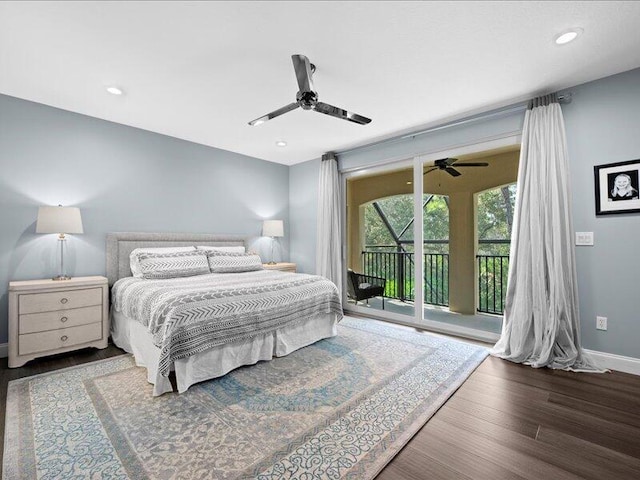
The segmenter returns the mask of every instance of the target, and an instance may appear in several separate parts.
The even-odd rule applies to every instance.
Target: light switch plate
[[[578,246],[593,246],[594,244],[594,232],[577,232],[575,233],[576,237],[576,242],[574,243]]]

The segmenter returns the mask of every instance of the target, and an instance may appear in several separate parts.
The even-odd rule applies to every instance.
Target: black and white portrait
[[[596,215],[640,213],[640,159],[594,166],[594,178]]]
[[[610,173],[607,175],[608,185],[608,197],[609,201],[622,201],[638,199],[638,170],[630,170],[628,171]]]

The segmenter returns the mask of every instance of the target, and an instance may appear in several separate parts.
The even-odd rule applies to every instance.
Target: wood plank
[[[619,410],[599,405],[577,398],[561,394],[554,393],[550,393],[548,401],[556,404],[565,406],[571,409],[583,412],[610,421],[628,425],[640,428],[640,411],[632,412]]]
[[[461,388],[456,392],[456,396],[491,408],[554,428],[603,446],[614,449],[635,457],[640,457],[640,429],[624,424],[607,421],[593,415],[571,409],[562,405],[554,404],[547,402],[532,402],[523,404],[503,395],[497,390],[491,394]]]
[[[534,440],[538,432],[539,423],[518,415],[511,414],[503,411],[487,407],[481,404],[467,400],[459,396],[455,396],[449,400],[444,408],[448,408],[469,414],[475,417],[502,427],[531,438]]]
[[[457,447],[451,451],[473,451],[476,455],[497,465],[511,472],[515,476],[531,480],[538,480],[542,478],[550,478],[560,480],[578,480],[580,477],[553,464],[537,461],[533,455],[515,448],[500,440],[500,436],[493,436],[484,432],[485,425],[492,425],[493,429],[508,431],[503,428],[465,414],[451,410],[444,410],[442,415],[431,419],[428,430],[433,434],[437,434],[449,440],[449,445]],[[510,431],[511,436],[516,442],[526,439],[530,445],[535,445],[535,440]],[[473,478],[492,478],[483,476]],[[486,431],[492,433],[492,429]]]
[[[560,375],[549,369],[535,369],[522,365],[515,365],[508,362],[493,358],[501,363],[497,365],[495,361],[485,362],[477,369],[481,373],[488,374],[552,392],[571,396],[609,407],[625,411],[640,411],[640,397],[627,392],[617,391],[604,386],[582,382],[581,378],[586,375],[592,375],[586,373],[564,372],[566,374]]]
[[[581,478],[597,480],[611,478],[609,466],[599,463],[597,459],[585,459],[572,456],[554,446],[549,445],[519,434],[464,413],[458,412],[452,414],[445,410],[437,418],[431,419],[435,423],[442,422],[447,425],[458,444],[469,442],[480,444],[491,442],[506,448],[513,453],[507,461],[513,462],[518,467],[534,473],[531,479],[549,478],[553,479],[568,478]],[[517,473],[522,474],[518,469]]]
[[[451,479],[464,480],[472,480],[472,477],[463,474],[430,455],[426,455],[412,449],[403,449],[395,458],[393,463],[386,466],[375,479],[378,480],[421,480],[427,478],[431,480],[447,480]]]
[[[510,469],[491,460],[490,447],[479,448],[475,445],[471,448],[465,448],[461,444],[456,448],[452,448],[448,432],[440,430],[437,424],[432,426],[431,421],[423,429],[427,433],[419,438],[417,442],[408,444],[405,448],[412,457],[425,459],[419,465],[435,460],[444,464],[456,473],[456,479],[460,476],[466,476],[474,479],[513,480],[526,478],[516,474]],[[417,476],[416,479],[424,479],[426,476]]]
[[[536,441],[550,445],[561,450],[564,455],[573,457],[580,461],[589,463],[594,462],[600,466],[607,466],[603,474],[619,480],[627,479],[632,480],[637,480],[640,476],[640,460],[620,453],[610,449],[597,445],[546,427],[540,427]]]

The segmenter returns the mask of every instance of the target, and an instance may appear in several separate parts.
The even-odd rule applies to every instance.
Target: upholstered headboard
[[[106,268],[109,285],[113,285],[120,278],[132,276],[129,256],[134,249],[145,247],[168,247],[195,246],[199,245],[208,246],[246,246],[246,237],[237,235],[196,234],[180,233],[157,233],[124,232],[120,233],[107,233]]]

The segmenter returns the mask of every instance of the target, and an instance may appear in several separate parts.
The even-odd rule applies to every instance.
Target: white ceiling
[[[497,107],[640,66],[640,2],[164,2],[19,2],[0,2],[0,93],[288,165],[319,157],[323,152],[350,148],[485,109]],[[290,56],[295,53],[304,54],[318,67],[313,79],[321,100],[372,118],[374,122],[364,127],[310,111],[297,110],[253,128],[246,122],[294,101],[297,86]],[[553,43],[554,35],[573,25],[584,28],[584,34],[572,44],[558,46]],[[127,93],[119,98],[105,92],[105,85],[120,85]],[[286,149],[274,146],[279,139],[288,141]]]

